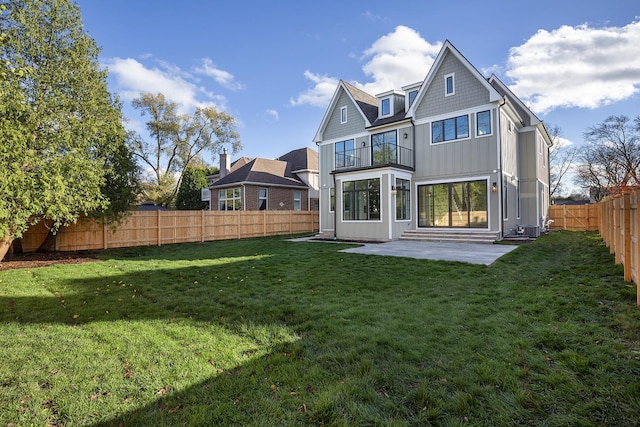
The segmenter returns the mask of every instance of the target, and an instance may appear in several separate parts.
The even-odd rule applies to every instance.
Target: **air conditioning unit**
[[[210,189],[208,188],[202,188],[201,191],[201,201],[210,201],[211,199]]]
[[[531,238],[536,238],[540,236],[540,226],[526,225],[524,227],[524,234]]]

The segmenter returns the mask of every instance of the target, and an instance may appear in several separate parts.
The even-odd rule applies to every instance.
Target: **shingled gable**
[[[346,92],[365,121],[367,127],[371,126],[378,116],[378,100],[373,96],[342,80],[340,80],[319,127],[314,139],[316,143],[322,140],[322,135],[331,115],[337,104],[341,90]]]
[[[406,115],[409,119],[415,117],[415,110],[421,102],[439,69],[448,52],[456,57],[468,70],[489,92],[489,102],[496,102],[501,100],[502,96],[474,66],[447,40],[446,40],[431,67],[415,99]]]

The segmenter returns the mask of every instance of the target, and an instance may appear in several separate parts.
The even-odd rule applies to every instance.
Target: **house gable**
[[[440,114],[444,114],[498,101],[502,99],[500,94],[481,74],[450,42],[446,41],[434,62],[422,86],[408,112],[407,116],[415,120]],[[451,86],[450,93],[446,90],[449,77]]]
[[[341,80],[328,107],[318,130],[314,138],[314,142],[318,143],[324,140],[334,139],[343,136],[360,132],[366,127],[370,126],[377,116],[377,100],[372,96]],[[346,114],[346,121],[343,115]]]

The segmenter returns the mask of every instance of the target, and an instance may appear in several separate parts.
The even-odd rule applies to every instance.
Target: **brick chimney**
[[[230,157],[227,151],[227,148],[223,148],[223,152],[221,153],[220,154],[220,169],[219,174],[220,178],[222,178],[229,174],[231,165]]]

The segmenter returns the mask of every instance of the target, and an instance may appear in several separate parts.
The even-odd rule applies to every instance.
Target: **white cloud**
[[[279,120],[279,114],[277,110],[271,109],[267,109],[266,112],[268,115],[272,117],[277,121]]]
[[[540,30],[522,45],[510,49],[506,74],[513,82],[510,88],[535,111],[544,113],[559,107],[572,107],[595,108],[628,98],[640,92],[640,20],[621,27],[592,28],[587,24],[574,27],[564,26],[552,31]]]
[[[178,74],[174,73],[169,70],[163,70],[157,67],[149,68],[132,58],[110,58],[106,64],[110,72],[115,78],[117,83],[119,95],[123,98],[129,101],[138,96],[143,92],[157,93],[161,92],[169,99],[177,103],[184,109],[188,110],[202,103],[196,99],[199,91],[197,86],[193,83],[186,80]]]
[[[442,43],[431,44],[424,40],[417,31],[405,26],[398,26],[390,33],[375,41],[371,47],[364,52],[363,58],[371,58],[363,67],[363,71],[373,81],[356,85],[369,93],[375,94],[394,89],[399,89],[403,86],[423,80],[441,48]]]
[[[363,83],[355,81],[352,84],[373,95],[393,89],[399,89],[403,86],[420,81],[424,79],[441,47],[442,43],[431,44],[424,40],[417,31],[405,26],[398,26],[390,33],[383,36],[374,42],[370,48],[364,51],[360,59],[367,62],[362,66],[363,73],[371,80]],[[304,74],[305,78],[315,85],[290,101],[293,106],[308,104],[314,106],[325,107],[329,103],[339,81],[338,78],[317,74],[307,70]]]
[[[306,70],[304,74],[305,78],[315,84],[313,87],[308,89],[302,93],[295,99],[290,99],[290,104],[293,106],[303,105],[307,104],[312,106],[325,107],[330,101],[339,82],[339,79],[332,77],[315,74],[308,70]]]
[[[243,84],[237,81],[236,80],[233,74],[215,67],[215,65],[211,59],[206,58],[202,60],[202,67],[195,67],[195,72],[206,75],[213,78],[215,81],[224,87],[231,90],[240,90],[246,88]]]

